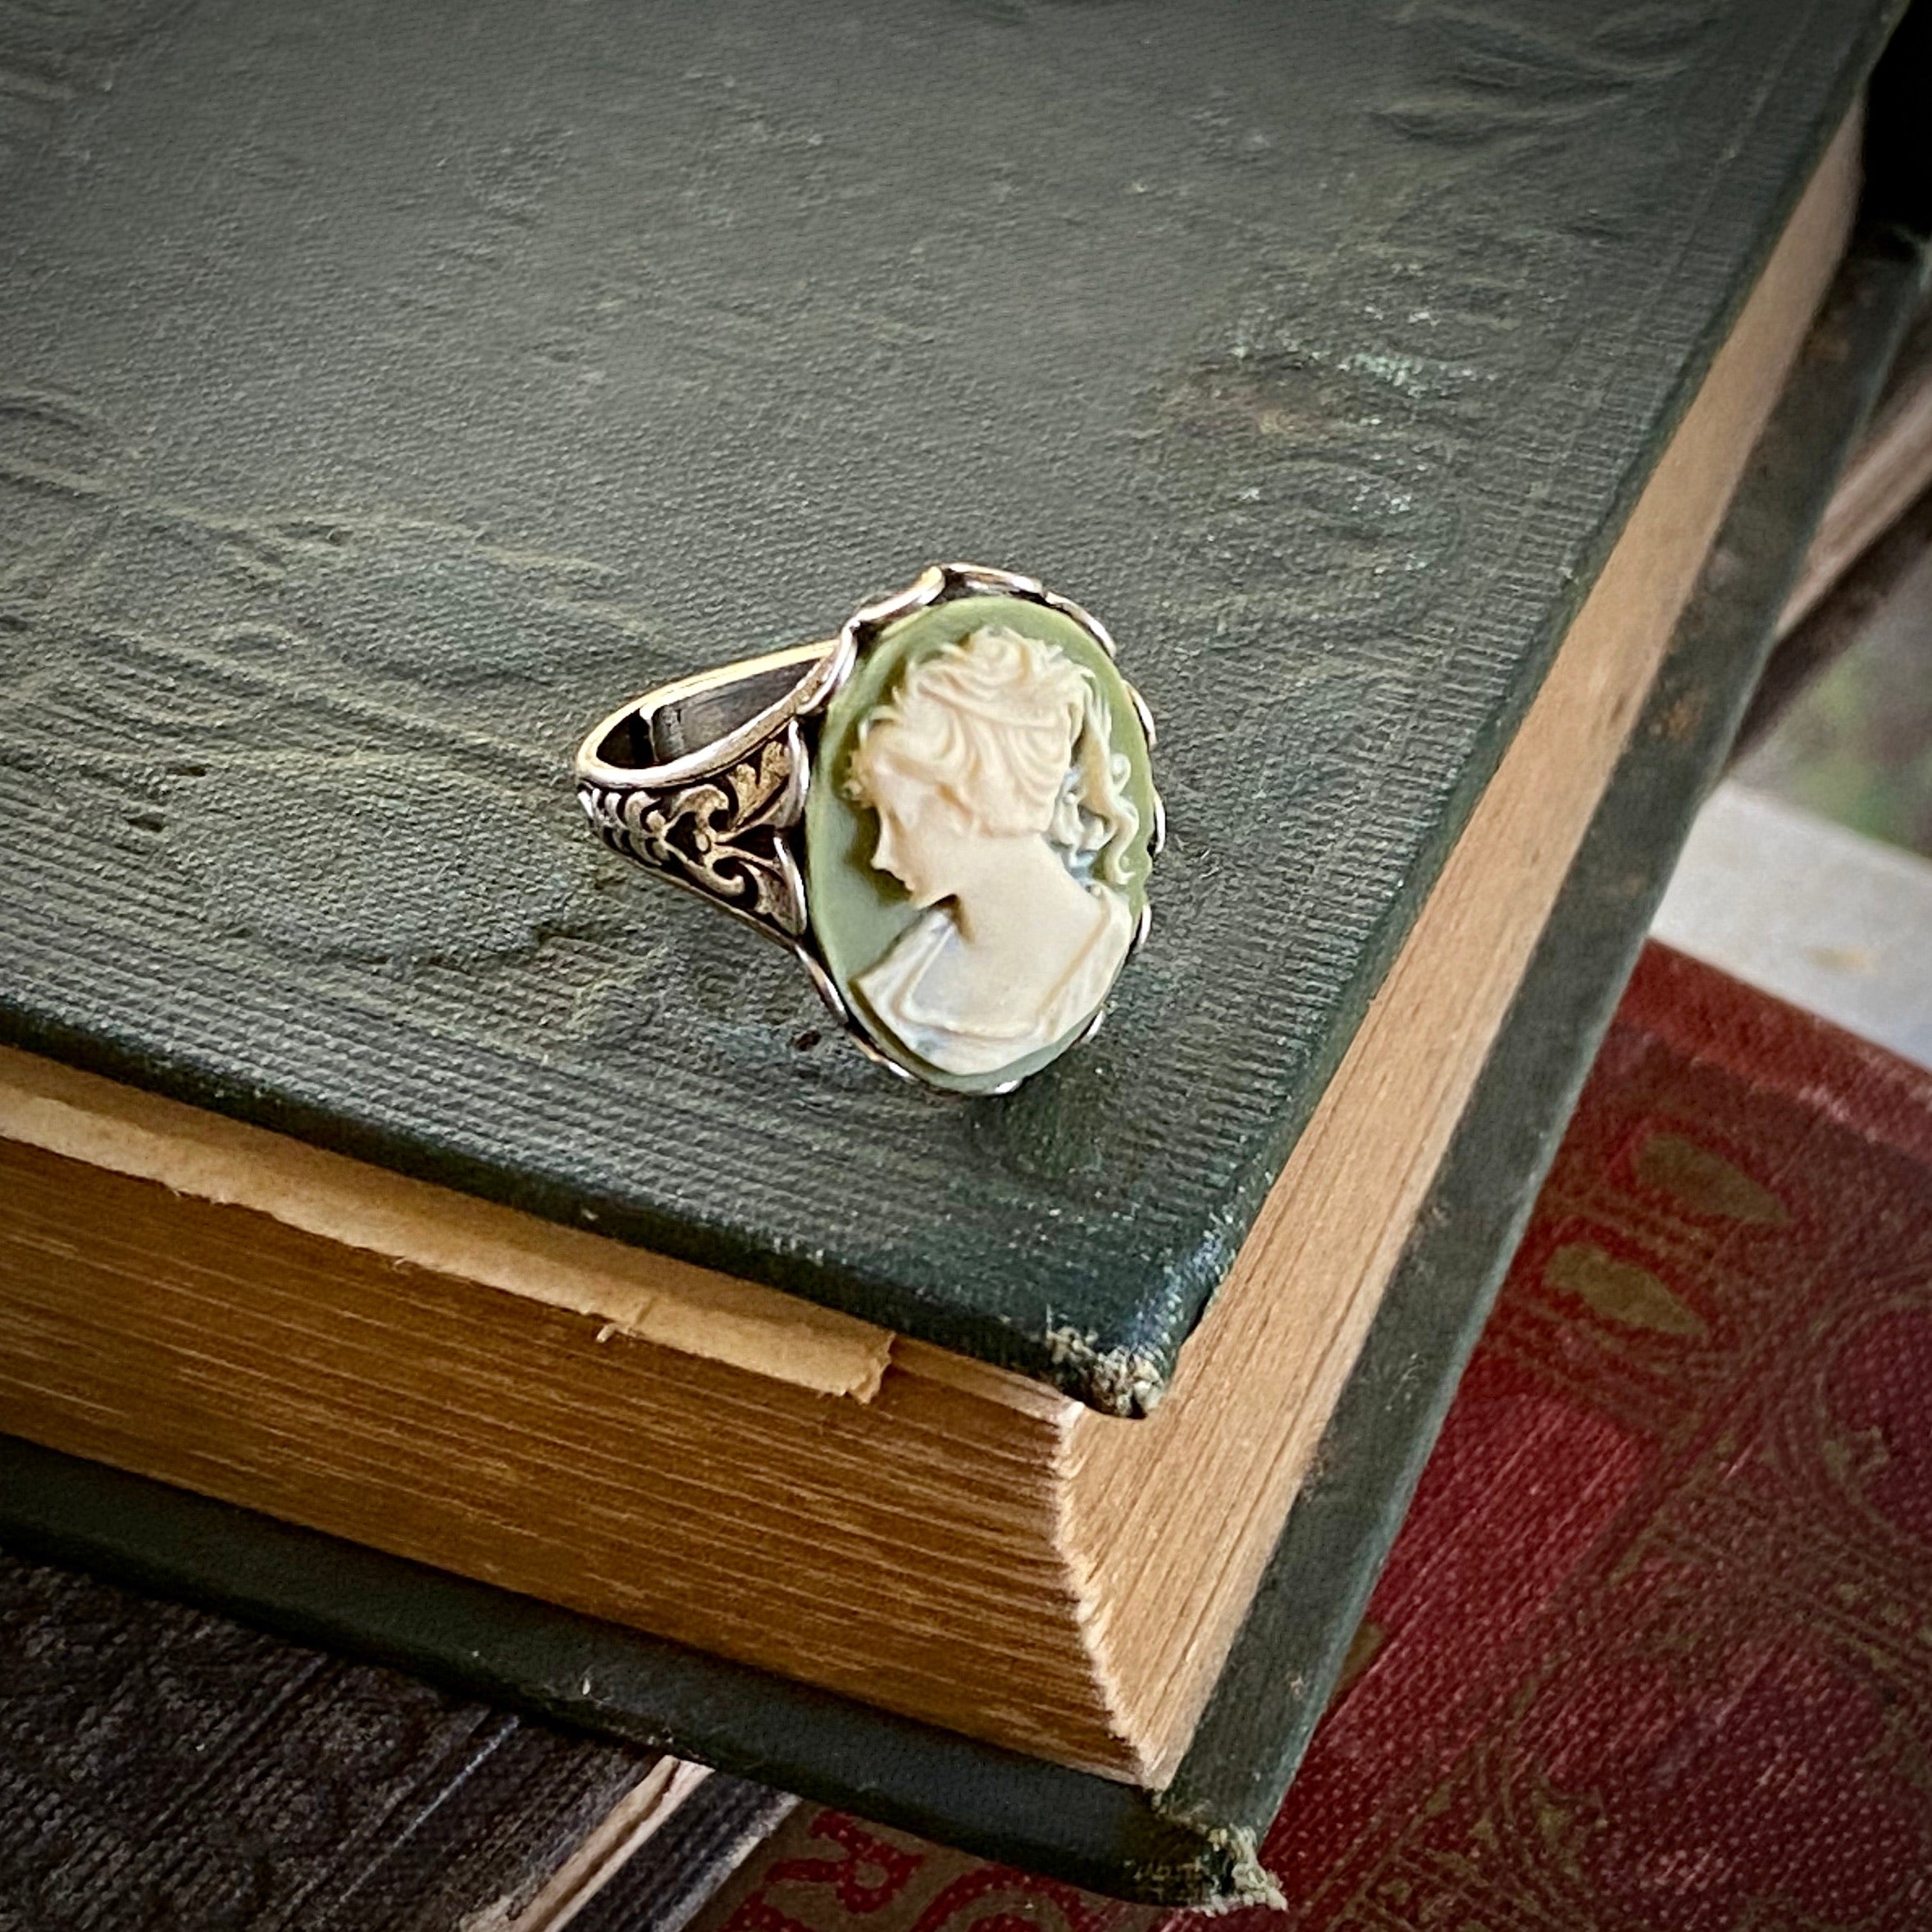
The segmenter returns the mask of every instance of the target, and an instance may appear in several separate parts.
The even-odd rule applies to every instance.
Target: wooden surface
[[[372,4],[86,2],[0,10],[0,71],[25,75],[30,128],[0,158],[0,1024],[8,1038],[355,1153],[807,1296],[1105,1400],[1090,1364],[1124,1350],[1168,1372],[1319,1096],[1591,579],[1880,39],[1890,0],[1711,0],[1701,7],[1137,0],[1109,9],[876,0],[831,15],[760,0],[645,16],[614,5],[544,13],[504,0],[444,17]],[[801,978],[713,914],[631,876],[583,836],[563,772],[584,722],[657,678],[832,626],[860,599],[951,553],[1034,571],[1103,615],[1158,717],[1174,840],[1156,885],[1156,935],[1096,1046],[1005,1103],[960,1108],[895,1088],[829,1037]]]

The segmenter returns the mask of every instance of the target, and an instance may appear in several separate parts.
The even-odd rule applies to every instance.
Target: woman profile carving
[[[1124,959],[1133,936],[1126,866],[1139,831],[1139,814],[1127,792],[1131,761],[1111,750],[1110,713],[1095,677],[1058,647],[996,625],[982,627],[917,661],[861,726],[845,774],[847,795],[876,813],[879,832],[872,864],[897,877],[923,914],[852,982],[874,1015],[913,1053],[945,1073],[973,1076],[996,1072],[1059,1041],[1096,1012]]]

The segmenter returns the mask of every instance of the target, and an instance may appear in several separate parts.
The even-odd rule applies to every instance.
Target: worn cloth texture
[[[649,1751],[572,1736],[391,1670],[341,1659],[195,1611],[0,1551],[0,1932],[510,1932],[556,1874],[660,1761]],[[715,1774],[699,1784],[571,1919],[579,1932],[674,1932],[781,1816],[791,1802],[760,1787]]]
[[[761,1278],[1105,1401],[1091,1365],[1131,1356],[1157,1382],[1219,1283],[1665,440],[1898,11],[1889,0],[1703,0],[1679,8],[1583,0],[1123,0],[1102,10],[1029,0],[729,0],[712,7],[380,6],[373,0],[0,1],[0,1036],[549,1215]],[[1005,1102],[962,1106],[900,1089],[838,1041],[782,953],[631,871],[586,836],[565,778],[576,735],[616,699],[699,665],[832,630],[858,602],[950,555],[1031,571],[1102,614],[1163,727],[1159,772],[1174,834],[1156,883],[1155,936],[1099,1040]]]
[[[650,1753],[570,1738],[488,1706],[449,1697],[401,1674],[341,1660],[68,1572],[0,1554],[0,1928],[10,1932],[449,1932],[473,1922],[506,1928],[571,1852],[651,1767]]]
[[[1663,948],[1650,948],[1624,999],[1353,1648],[1348,1672],[1262,1851],[1287,1906],[1220,1918],[1246,1932],[1550,1925],[1573,1932],[1755,1932],[1768,1926],[1916,1932],[1932,1922],[1932,1075]],[[1188,1925],[814,1810],[800,1812],[697,1921],[697,1932],[1115,1932]]]

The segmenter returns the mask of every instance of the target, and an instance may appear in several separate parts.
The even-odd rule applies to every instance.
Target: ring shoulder
[[[668,788],[580,779],[577,795],[592,827],[609,847],[725,906],[788,945],[797,942],[809,927],[805,886],[792,836],[801,821],[810,774],[810,756],[800,722],[794,716],[731,763],[693,782]]]

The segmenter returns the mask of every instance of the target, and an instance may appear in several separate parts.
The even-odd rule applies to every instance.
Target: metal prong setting
[[[842,634],[849,634],[857,641],[866,640],[891,623],[938,600],[947,587],[946,572],[941,566],[927,566],[912,583],[903,590],[862,607],[848,622]]]
[[[854,1027],[853,1016],[830,973],[808,945],[800,942],[793,946],[795,955],[807,973],[814,988],[836,1024],[850,1031]]]
[[[869,1060],[903,1082],[918,1084],[918,1076],[909,1069],[886,1054],[850,1018],[846,1023],[848,1032],[861,1053]],[[990,1090],[991,1093],[1007,1093],[1018,1084],[1016,1081],[1007,1086]]]
[[[965,563],[953,563],[937,567],[946,581],[950,595],[1009,595],[1044,603],[1052,603],[1053,596],[1037,579],[1025,575]]]
[[[1028,576],[968,563],[953,563],[941,567],[948,581],[950,595],[1005,595],[1038,603],[1071,619],[1089,634],[1110,658],[1117,657],[1116,645],[1106,627],[1081,605],[1046,588],[1039,580]],[[1145,709],[1141,707],[1144,724],[1146,720]]]

